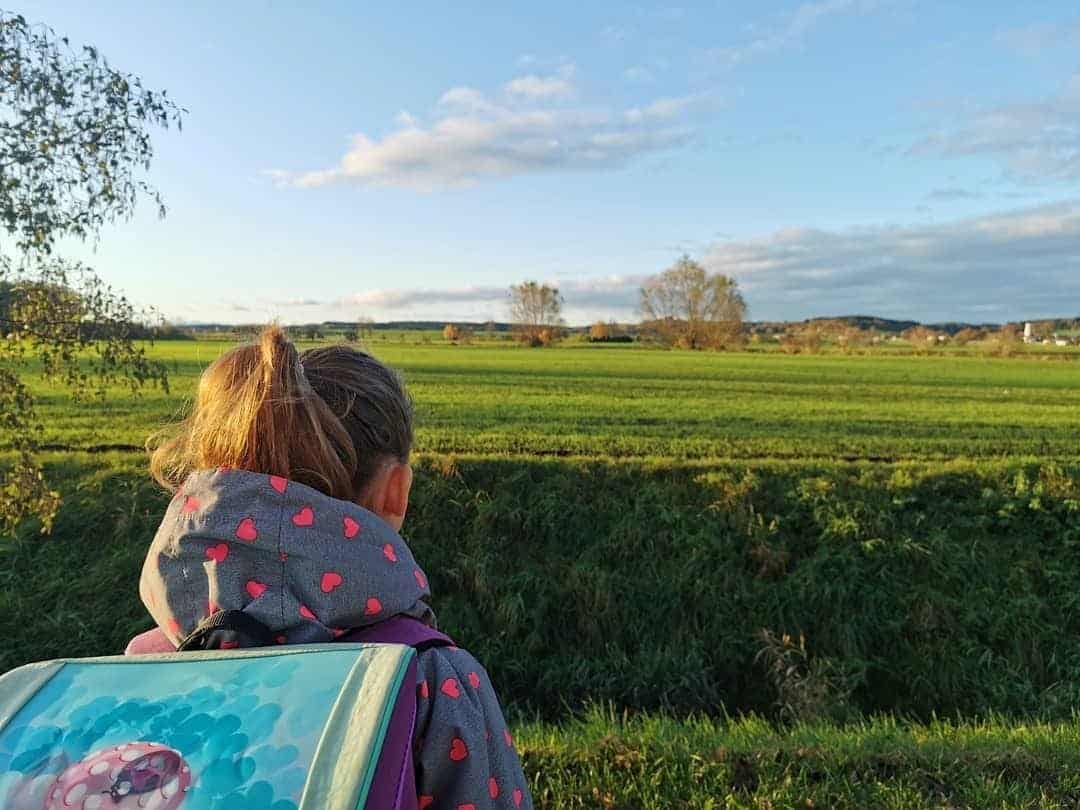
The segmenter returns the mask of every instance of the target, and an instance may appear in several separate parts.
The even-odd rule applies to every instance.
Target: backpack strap
[[[352,642],[401,644],[412,647],[418,652],[438,647],[454,646],[454,641],[448,636],[429,626],[420,620],[408,616],[398,615],[372,625],[355,629],[339,640]]]
[[[179,643],[178,651],[220,649],[224,642],[233,642],[236,647],[259,647],[272,645],[274,641],[272,632],[260,621],[240,610],[226,610],[216,612],[202,620],[194,630]]]

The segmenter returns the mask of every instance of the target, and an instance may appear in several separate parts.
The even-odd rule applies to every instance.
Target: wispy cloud
[[[326,300],[294,299],[267,303],[267,313],[281,313],[287,321],[320,317],[333,319],[350,318],[363,315],[385,320],[414,319],[451,321],[456,320],[504,320],[509,317],[510,283],[503,285],[472,285],[453,287],[375,288],[347,294]],[[556,278],[545,280],[560,289],[566,300],[566,316],[572,323],[583,323],[600,318],[633,319],[640,286],[645,277],[638,275],[612,275],[588,278]],[[231,307],[235,311],[250,311],[246,308]],[[312,307],[320,307],[317,313],[310,312]]]
[[[1016,52],[1029,57],[1039,56],[1052,48],[1080,46],[1080,22],[1063,23],[1053,22],[1051,23],[1037,23],[1004,30],[998,33],[995,38],[999,43]]]
[[[656,80],[654,72],[646,67],[637,65],[624,69],[623,75],[628,81],[647,84],[652,84]]]
[[[946,222],[831,229],[785,228],[754,238],[718,238],[710,244],[670,246],[668,261],[688,249],[709,269],[733,276],[748,297],[751,318],[762,320],[791,320],[823,315],[864,314],[928,321],[961,320],[1004,320],[1080,313],[1080,200]],[[318,318],[345,319],[366,315],[378,319],[471,320],[508,318],[509,282],[448,287],[380,288],[347,293],[321,301],[297,299],[267,305],[268,318],[281,311],[285,320]],[[580,325],[599,318],[629,320],[637,318],[638,291],[647,274],[640,273],[590,277],[548,278],[564,295],[567,320]]]
[[[697,97],[662,98],[644,106],[616,112],[601,106],[570,105],[565,102],[574,94],[572,65],[564,65],[550,76],[527,75],[510,80],[494,98],[473,87],[453,87],[442,94],[427,122],[410,113],[398,113],[397,128],[379,139],[361,133],[353,136],[350,148],[335,167],[310,171],[270,170],[265,173],[279,184],[306,188],[345,183],[430,191],[473,184],[485,179],[556,170],[595,170],[621,167],[644,155],[685,145],[695,132],[686,114]]]
[[[453,288],[373,289],[355,293],[345,296],[339,302],[342,306],[368,308],[384,311],[396,311],[412,309],[416,307],[433,305],[486,304],[493,302],[507,302],[509,294],[508,286],[467,286]]]
[[[709,268],[735,276],[746,293],[755,318],[775,319],[857,313],[927,320],[962,319],[977,316],[1000,320],[1080,312],[1080,201],[966,219],[943,224],[891,225],[835,230],[787,228],[756,239],[719,242],[704,254],[703,261]]]
[[[625,111],[626,120],[634,123],[666,121],[677,118],[685,112],[695,103],[702,100],[703,96],[695,95],[684,95],[686,96],[660,98],[643,107],[635,107]]]
[[[803,3],[774,23],[760,26],[760,32],[743,42],[734,45],[714,48],[707,52],[709,57],[721,64],[732,67],[757,58],[802,46],[810,32],[827,19],[848,14],[863,14],[875,11],[888,4],[891,0],[817,0]]]
[[[986,193],[955,187],[944,187],[931,190],[926,196],[926,200],[945,202],[965,200],[985,199]]]
[[[965,111],[954,124],[919,140],[907,150],[911,156],[954,157],[983,156],[997,159],[1011,178],[1020,182],[1037,183],[1079,180],[1080,176],[1080,73],[1072,76],[1058,95],[1038,101],[1014,103]]]
[[[363,308],[386,312],[413,311],[420,309],[441,308],[450,318],[455,308],[462,307],[470,308],[487,307],[489,311],[499,312],[509,305],[509,286],[480,285],[474,286],[439,288],[417,288],[371,289],[345,296],[336,303],[341,306]],[[637,292],[644,277],[633,275],[613,275],[592,278],[550,279],[545,282],[558,287],[566,300],[569,308],[579,310],[583,308],[632,309],[637,300]]]

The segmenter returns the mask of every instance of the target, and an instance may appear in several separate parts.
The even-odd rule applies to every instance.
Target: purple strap
[[[454,642],[446,635],[411,617],[398,615],[373,625],[356,629],[341,637],[339,641],[367,643],[393,643],[406,645],[419,649],[425,649],[434,646],[452,646]]]
[[[418,802],[416,791],[412,744],[417,712],[417,663],[413,659],[397,696],[372,783],[364,810],[417,810]],[[404,644],[419,649],[453,644],[451,639],[420,621],[407,616],[396,616],[374,625],[357,629],[339,639],[347,642]]]
[[[416,790],[412,748],[412,739],[417,712],[416,696],[417,680],[415,660],[410,663],[408,672],[397,697],[378,760],[373,781],[363,810],[417,810],[418,802]]]

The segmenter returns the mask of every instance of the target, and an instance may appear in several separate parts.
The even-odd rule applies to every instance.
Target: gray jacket
[[[213,610],[243,610],[270,628],[278,643],[314,643],[332,641],[346,630],[368,626],[396,615],[408,615],[435,626],[427,580],[404,540],[376,515],[352,503],[333,499],[305,485],[261,474],[225,469],[193,473],[171,502],[143,565],[139,594],[160,629],[147,635],[163,635],[173,647]],[[418,717],[415,736],[415,762],[421,810],[476,810],[533,806],[497,697],[486,673],[473,656],[456,646],[428,649],[418,655]],[[150,651],[158,643],[142,637],[128,649]]]

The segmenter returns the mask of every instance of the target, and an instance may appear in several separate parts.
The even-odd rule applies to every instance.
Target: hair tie
[[[307,378],[303,363],[303,359],[300,353],[297,352],[296,370],[298,378],[302,385],[310,388],[310,384]]]

